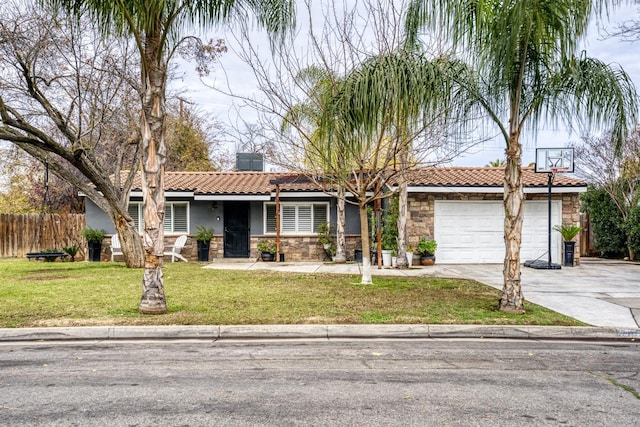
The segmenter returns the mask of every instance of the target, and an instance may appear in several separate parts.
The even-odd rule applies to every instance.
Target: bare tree
[[[449,99],[444,86],[434,80],[424,83],[439,71],[434,62],[428,62],[429,52],[412,52],[404,50],[402,18],[406,3],[377,0],[347,3],[304,1],[305,33],[278,50],[275,58],[263,56],[248,27],[236,39],[238,55],[252,68],[261,93],[253,97],[244,97],[229,90],[224,92],[258,112],[260,127],[279,147],[275,161],[284,168],[297,171],[315,179],[331,195],[338,193],[338,242],[340,247],[342,222],[340,212],[347,191],[356,199],[347,201],[359,205],[363,254],[363,283],[371,283],[366,207],[379,198],[390,197],[388,182],[403,169],[422,164],[431,164],[451,159],[459,147],[445,147],[445,132],[438,117],[447,110],[436,111],[434,99],[421,97],[435,94],[435,90],[427,95],[426,90],[439,85],[442,103]],[[365,108],[358,110],[356,98],[347,96],[369,77],[375,85],[369,93],[359,93],[359,100],[370,100]],[[415,93],[401,101],[391,90],[402,90],[400,82],[409,82]],[[347,116],[356,111],[373,119],[367,123],[348,122]],[[411,98],[416,102],[410,106],[401,103]],[[384,84],[395,86],[387,91]]]
[[[139,136],[135,127],[136,101],[139,97],[135,76],[136,62],[126,39],[116,38],[104,40],[88,20],[70,19],[30,4],[27,12],[21,13],[16,5],[5,4],[1,9],[0,36],[1,67],[0,82],[0,139],[9,141],[43,163],[48,162],[51,172],[83,193],[111,217],[121,238],[127,266],[141,267],[144,261],[141,241],[134,223],[127,210],[129,191],[137,165]]]
[[[631,19],[627,19],[618,24],[611,30],[605,30],[604,32],[607,37],[615,37],[620,39],[624,41],[633,42],[640,40],[640,18],[636,17]],[[636,11],[640,16],[640,8]],[[630,3],[630,1],[626,1],[621,3]],[[638,1],[633,1],[636,3]]]

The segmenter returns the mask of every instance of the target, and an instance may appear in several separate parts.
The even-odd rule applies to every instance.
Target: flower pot
[[[574,241],[565,241],[564,244],[564,266],[574,266],[575,243]]]
[[[384,267],[391,267],[392,257],[392,250],[382,250],[382,262]]]
[[[392,256],[391,261],[391,266],[395,268],[396,266],[397,268],[397,258],[396,256]]]
[[[427,266],[434,265],[436,259],[434,255],[421,255],[420,261],[421,265]]]
[[[88,243],[88,255],[89,261],[98,262],[100,261],[101,249],[101,242],[99,241],[91,241],[89,242]]]
[[[414,253],[410,252],[407,252],[406,255],[407,262],[407,266],[410,267],[412,266],[413,262]]]
[[[362,263],[363,259],[362,249],[355,249],[354,252],[354,262],[358,263]]]
[[[198,240],[197,243],[197,251],[198,261],[201,262],[208,262],[209,260],[209,255],[210,241],[202,241]]]
[[[267,262],[271,262],[275,260],[275,254],[273,254],[269,252],[261,252],[261,257],[262,261]]]

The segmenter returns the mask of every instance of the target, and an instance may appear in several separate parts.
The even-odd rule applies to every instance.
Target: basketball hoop
[[[536,160],[534,172],[539,173],[549,173],[553,174],[566,172],[570,173],[574,173],[574,152],[573,148],[536,148]]]
[[[552,263],[551,230],[552,230],[551,217],[552,189],[554,177],[558,173],[574,173],[574,152],[573,148],[536,148],[536,161],[534,171],[536,173],[547,173],[548,199],[548,221],[547,252],[548,258],[546,262],[539,259],[526,261],[523,265],[536,269],[548,269],[552,270],[561,269],[559,264]]]

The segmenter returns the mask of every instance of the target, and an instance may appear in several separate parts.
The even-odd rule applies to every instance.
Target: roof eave
[[[500,194],[504,193],[504,186],[408,186],[407,191],[410,193],[487,193]],[[552,186],[552,193],[583,193],[587,191],[586,185],[584,186]],[[533,194],[548,193],[548,187],[542,187],[524,186],[524,193]]]

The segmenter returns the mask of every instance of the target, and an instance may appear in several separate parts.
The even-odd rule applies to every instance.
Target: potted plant
[[[385,236],[383,235],[381,244],[382,248],[381,252],[382,258],[383,266],[388,267],[392,266],[392,258],[394,251],[395,253],[396,247],[395,242],[391,243],[390,239],[385,239]]]
[[[267,262],[275,260],[275,256],[277,248],[275,243],[271,240],[263,240],[258,243],[257,247],[261,254],[261,260]]]
[[[561,234],[564,242],[564,258],[563,256],[565,266],[573,266],[574,264],[575,244],[576,242],[572,240],[580,233],[582,227],[571,224],[563,224],[552,227]]]
[[[398,213],[398,200],[396,196],[390,200],[388,208],[385,213],[383,220],[381,243],[382,251],[382,261],[384,266],[388,267],[392,266],[392,254],[397,251],[398,227],[397,229]]]
[[[323,248],[326,254],[332,259],[336,255],[337,249],[336,245],[334,241],[334,237],[331,231],[330,225],[327,221],[318,226],[318,242]]]
[[[415,249],[412,245],[408,245],[406,249],[407,266],[410,267],[412,266],[413,262],[414,253]]]
[[[210,241],[212,240],[214,233],[214,229],[210,227],[205,227],[198,225],[196,228],[196,233],[194,234],[197,244],[197,249],[198,261],[203,262],[209,262],[209,255]]]
[[[435,256],[435,252],[437,248],[437,244],[435,240],[430,240],[425,238],[421,238],[418,245],[418,251],[421,255],[420,262],[423,265],[433,265],[436,259]]]
[[[76,244],[74,244],[74,245],[62,248],[64,252],[66,252],[71,258],[71,262],[75,262],[75,257],[80,248],[80,246]]]
[[[95,229],[90,227],[86,227],[83,231],[83,236],[88,244],[89,254],[88,261],[100,261],[101,247],[102,241],[105,235],[105,231],[101,229]]]

